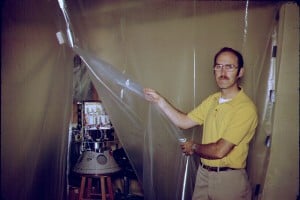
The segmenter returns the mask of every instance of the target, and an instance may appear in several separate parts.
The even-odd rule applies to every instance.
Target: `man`
[[[191,140],[181,144],[182,151],[187,155],[197,154],[201,159],[197,174],[193,196],[193,200],[199,200],[210,199],[217,200],[221,199],[228,200],[251,199],[251,187],[248,181],[248,177],[245,169],[246,165],[246,160],[248,153],[249,143],[253,136],[257,125],[257,114],[255,105],[239,85],[239,79],[244,75],[243,58],[239,52],[231,48],[224,47],[215,55],[214,62],[214,71],[215,79],[220,91],[211,95],[207,98],[196,108],[187,114],[180,111],[174,107],[163,97],[154,90],[149,88],[144,89],[145,98],[149,101],[157,104],[176,126],[183,129],[187,129],[199,125],[203,125],[203,135],[201,145]]]

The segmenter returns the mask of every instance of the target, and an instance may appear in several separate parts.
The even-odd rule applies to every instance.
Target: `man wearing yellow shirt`
[[[215,79],[220,91],[211,95],[207,98],[196,108],[187,114],[178,110],[170,104],[167,100],[154,90],[149,88],[144,89],[145,98],[149,101],[157,104],[176,126],[183,129],[187,129],[199,125],[203,125],[203,135],[201,144],[191,141],[187,141],[181,145],[182,151],[187,155],[195,154],[201,157],[201,161],[197,173],[193,196],[193,200],[198,200],[213,199],[217,200],[221,199],[228,200],[251,199],[251,189],[245,168],[248,153],[249,143],[253,136],[257,125],[257,115],[256,108],[251,99],[247,96],[239,85],[239,79],[244,75],[243,58],[239,52],[231,48],[224,47],[215,55],[213,68]]]

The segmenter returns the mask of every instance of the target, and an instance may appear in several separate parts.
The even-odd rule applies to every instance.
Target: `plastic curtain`
[[[68,138],[66,133],[68,129],[72,99],[72,53],[69,48],[58,44],[55,34],[59,28],[63,28],[64,22],[61,17],[57,1],[53,2],[10,1],[2,3],[1,43],[2,47],[1,56],[1,196],[2,200],[33,200],[42,199],[46,200],[61,199],[66,199],[67,193],[66,182],[67,148]]]
[[[257,93],[260,95],[257,99],[257,107],[260,112],[260,120],[259,124],[257,128],[257,133],[261,134],[256,134],[251,145],[251,149],[257,149],[250,151],[248,171],[253,182],[258,184],[264,182],[266,170],[269,162],[270,151],[272,130],[273,124],[273,118],[274,106],[276,98],[276,87],[276,76],[277,72],[276,68],[277,50],[277,37],[278,25],[276,20],[274,18],[274,27],[273,31],[269,33],[269,41],[267,45],[262,65],[264,67],[259,71],[258,76],[257,89]],[[254,191],[255,200],[258,198],[259,192],[264,188],[256,188]]]
[[[282,2],[256,1],[170,1],[166,0],[152,1],[101,1],[87,0],[65,1],[7,1],[3,2],[2,25],[2,58],[1,77],[2,81],[1,112],[1,199],[9,200],[28,199],[67,199],[67,170],[68,132],[73,92],[75,100],[82,95],[89,95],[89,81],[92,81],[116,129],[116,133],[125,149],[143,187],[145,199],[191,199],[199,157],[184,157],[179,147],[179,138],[185,138],[201,141],[201,127],[185,131],[180,130],[173,126],[158,109],[143,99],[142,87],[150,87],[156,89],[176,107],[185,112],[190,111],[210,94],[218,90],[215,84],[212,68],[214,54],[222,47],[229,46],[238,50],[244,55],[246,73],[241,84],[246,92],[257,103],[262,123],[268,95],[268,75],[270,71],[270,39],[275,27],[274,20]],[[264,141],[266,134],[261,123],[256,136],[253,152],[249,160],[248,171],[253,185],[259,183],[264,173],[255,169],[264,167],[266,145]],[[88,75],[79,78],[72,62],[75,54],[79,55],[85,63]],[[72,78],[80,79],[81,91],[72,91]]]
[[[163,1],[151,4],[134,2],[125,6],[121,4],[115,7],[111,4],[99,4],[99,15],[96,11],[96,6],[92,8],[94,12],[90,15],[88,10],[92,4],[80,2],[77,10],[70,13],[81,13],[83,19],[76,28],[89,24],[91,30],[77,33],[85,40],[87,35],[97,34],[101,35],[101,30],[108,31],[116,28],[119,33],[120,53],[125,62],[123,71],[103,60],[100,55],[96,56],[88,49],[84,49],[80,47],[81,40],[76,37],[76,31],[68,31],[72,18],[66,17],[67,33],[71,32],[75,34],[68,37],[72,48],[84,61],[88,67],[91,79],[97,90],[117,131],[117,134],[133,165],[140,182],[142,182],[145,199],[190,199],[192,194],[195,175],[197,168],[197,158],[184,157],[179,148],[179,139],[186,137],[190,139],[195,137],[194,133],[201,135],[201,131],[189,130],[184,133],[172,125],[164,115],[157,109],[144,100],[141,84],[131,78],[127,68],[131,59],[135,59],[136,55],[132,55],[134,46],[129,41],[129,31],[135,31],[135,25],[153,26],[153,23],[160,23],[166,19],[156,19],[155,14],[147,15],[150,10],[159,8],[158,14],[166,18],[171,25],[176,20],[176,28],[183,27],[185,32],[192,32],[192,41],[196,41],[199,33],[201,39],[202,27],[211,28],[208,32],[214,33],[218,30],[216,35],[226,32],[226,28],[219,30],[217,24],[211,27],[202,25],[204,6],[210,8],[213,15],[221,11],[239,16],[236,22],[240,29],[240,42],[238,46],[243,53],[248,51],[247,45],[251,37],[248,19],[250,14],[249,9],[249,1],[232,3],[228,5],[204,2],[167,2]],[[205,91],[198,90],[196,73],[204,73],[205,69],[198,72],[196,60],[200,58],[196,56],[199,47],[192,43],[184,50],[191,53],[184,52],[192,62],[191,67],[187,70],[193,72],[189,76],[194,78],[190,81],[193,94],[189,95],[193,100],[193,108],[197,103],[196,96]],[[113,24],[104,24],[108,27],[96,27],[91,24],[96,23],[102,24],[101,18],[111,19]],[[131,18],[133,14],[128,11],[136,11],[141,15],[141,10],[146,12],[145,16],[140,16],[141,21]],[[168,36],[174,36],[168,42],[180,43],[177,36],[179,32]],[[142,32],[143,40],[150,38],[152,33]],[[142,66],[136,66],[136,73],[141,69],[149,71]],[[235,17],[230,17],[224,21],[227,25]],[[157,41],[163,43],[166,38],[162,35]],[[117,10],[106,11],[105,9],[108,5]],[[64,4],[63,13],[68,16],[67,8]],[[147,48],[152,48],[146,45],[144,54],[148,55]],[[174,58],[170,63],[183,61]],[[272,26],[265,30],[269,32]],[[234,10],[227,11],[230,7]],[[98,37],[100,41],[105,39]],[[143,62],[139,64],[148,65]],[[171,87],[176,85],[170,83]],[[186,67],[186,63],[181,63]],[[113,26],[115,22],[117,27]],[[92,45],[88,43],[83,45]],[[154,63],[158,65],[163,63]],[[105,50],[101,51],[105,54]]]

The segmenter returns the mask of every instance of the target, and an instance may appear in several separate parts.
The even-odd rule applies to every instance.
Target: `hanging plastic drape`
[[[1,2],[2,15],[1,42],[1,138],[1,200],[33,200],[42,199],[46,200],[65,199],[66,195],[66,176],[68,135],[65,133],[68,131],[72,99],[72,53],[69,48],[58,44],[55,34],[59,27],[65,27],[57,1],[53,2],[9,1]]]
[[[197,158],[187,157],[182,154],[179,147],[180,139],[200,137],[201,130],[192,129],[184,133],[169,122],[167,118],[155,107],[144,100],[142,88],[146,86],[154,87],[158,90],[164,90],[163,94],[168,97],[175,97],[174,103],[186,112],[196,106],[203,97],[216,90],[213,80],[211,64],[214,53],[223,46],[231,46],[238,49],[245,55],[254,41],[249,41],[253,34],[249,18],[260,10],[255,6],[266,6],[270,11],[271,15],[269,19],[270,26],[265,27],[265,40],[269,40],[270,31],[273,27],[272,20],[274,7],[264,3],[249,5],[249,1],[220,4],[213,2],[133,2],[129,4],[95,3],[80,1],[77,6],[72,5],[69,9],[63,0],[59,2],[66,21],[66,37],[73,51],[80,56],[88,67],[91,79],[96,88],[117,132],[118,137],[128,156],[142,185],[145,199],[191,199],[197,166]],[[249,66],[245,68],[248,74],[245,86],[249,93],[253,96],[257,69]],[[268,50],[264,46],[263,50],[255,53],[263,53]],[[214,40],[205,41],[208,36]],[[182,104],[190,105],[185,109]],[[207,20],[212,24],[206,24]],[[89,43],[92,37],[93,43]]]
[[[144,100],[142,89],[148,87],[155,89],[164,96],[176,107],[185,112],[190,111],[210,94],[218,90],[215,84],[212,68],[214,54],[222,47],[227,46],[237,49],[244,55],[246,72],[241,85],[246,92],[258,105],[260,117],[260,125],[255,139],[248,168],[254,191],[257,185],[262,184],[265,173],[264,168],[268,161],[268,144],[264,142],[266,137],[272,135],[273,104],[274,76],[272,51],[272,35],[277,30],[277,15],[282,2],[256,1],[173,1],[166,0],[150,1],[96,1],[92,0],[56,1],[16,1],[3,2],[2,24],[1,109],[1,200],[67,199],[68,147],[68,132],[73,101],[82,100],[82,96],[89,95],[90,80],[95,87],[114,126],[116,133],[132,164],[143,189],[145,200],[191,199],[199,157],[187,157],[182,154],[179,145],[179,139],[186,138],[201,142],[201,127],[183,131],[174,126],[158,108]],[[75,55],[80,56],[86,66],[86,72],[82,78],[80,73],[72,61]],[[80,79],[80,91],[72,91],[72,79]]]

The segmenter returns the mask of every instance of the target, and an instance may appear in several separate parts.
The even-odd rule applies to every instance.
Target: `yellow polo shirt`
[[[220,92],[213,94],[203,101],[200,105],[190,112],[188,114],[189,118],[197,122],[201,125],[203,124],[203,129],[202,144],[206,144],[215,142],[221,138],[222,138],[236,145],[230,153],[225,157],[221,159],[210,160],[201,158],[201,162],[206,165],[216,167],[245,168],[247,156],[248,155],[249,143],[254,135],[258,120],[256,108],[251,99],[245,94],[243,90],[239,90],[241,91],[230,101],[223,103],[219,103],[219,99],[221,96]]]

